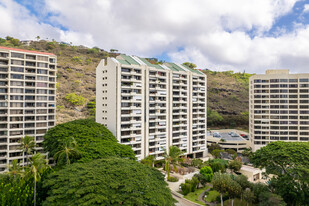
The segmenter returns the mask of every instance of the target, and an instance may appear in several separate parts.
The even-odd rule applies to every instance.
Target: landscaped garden
[[[193,192],[191,192],[184,196],[184,198],[185,198],[193,202],[200,204],[204,204],[203,202],[199,200],[199,196],[206,190],[210,187],[208,186],[205,187],[197,189]]]

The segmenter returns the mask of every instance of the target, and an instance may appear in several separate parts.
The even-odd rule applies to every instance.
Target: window
[[[39,69],[37,69],[37,74],[48,74],[47,70]]]
[[[14,65],[24,65],[24,61],[16,60],[11,60],[11,64]]]
[[[16,72],[24,72],[24,69],[21,67],[11,67],[11,71]]]
[[[12,86],[23,86],[23,82],[17,81],[11,81],[10,84]]]
[[[12,51],[11,56],[13,58],[19,58],[24,59],[24,54],[18,53],[13,53]]]

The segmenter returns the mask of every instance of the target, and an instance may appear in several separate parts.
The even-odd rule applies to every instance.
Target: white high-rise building
[[[175,63],[153,64],[143,58],[132,56],[121,55],[116,58],[108,58],[106,62],[103,59],[97,67],[96,88],[96,121],[106,126],[116,137],[120,143],[130,145],[139,159],[144,159],[148,154],[160,159],[168,148],[173,145],[177,146],[189,156],[201,157],[207,152],[206,143],[206,128],[207,124],[206,115],[207,109],[206,105],[207,99],[207,79],[206,75],[199,71]]]
[[[42,145],[43,137],[47,130],[56,125],[56,56],[53,54],[12,48],[0,47],[0,172],[6,170],[7,166],[13,159],[18,159],[22,166],[26,161],[26,157],[20,149],[19,140],[26,135],[34,137],[38,146],[35,150],[42,151]]]
[[[309,74],[290,74],[288,70],[267,70],[265,74],[254,75],[250,78],[249,101],[250,119],[249,126],[250,131],[251,145],[254,151],[273,141],[309,141]]]

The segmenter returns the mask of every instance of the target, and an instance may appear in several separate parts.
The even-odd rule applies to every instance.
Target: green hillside
[[[89,48],[82,46],[74,46],[69,44],[43,40],[33,42],[28,46],[21,44],[18,39],[7,37],[4,39],[0,38],[0,45],[4,46],[55,53],[58,59],[57,86],[57,123],[63,123],[77,119],[89,117],[94,115],[95,97],[95,69],[101,59],[111,56],[117,56],[118,54],[105,51],[98,48]],[[208,107],[209,127],[215,127],[226,128],[242,125],[246,128],[248,121],[248,79],[251,75],[246,73],[220,72],[209,71],[203,71],[208,77]]]

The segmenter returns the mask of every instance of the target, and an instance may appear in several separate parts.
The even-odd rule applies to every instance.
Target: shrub
[[[95,54],[99,53],[100,49],[99,51],[99,48],[95,47],[92,48],[87,50],[89,51],[87,53],[91,54]]]
[[[86,61],[87,66],[88,65],[92,63],[92,59],[91,58],[87,58]]]
[[[192,187],[190,183],[183,183],[179,186],[181,187],[181,191],[183,195],[186,195],[191,192],[191,187]]]
[[[214,160],[210,160],[209,163],[209,164],[213,171],[213,173],[218,172],[218,171],[225,172],[227,167],[228,167],[228,162],[227,160],[219,159],[212,159]]]
[[[170,176],[167,180],[167,181],[172,182],[178,182],[179,179],[176,177],[174,177]]]
[[[87,99],[83,97],[80,94],[79,96],[74,93],[70,93],[66,95],[65,98],[66,100],[76,106],[80,106],[84,105],[87,100]]]
[[[55,49],[55,43],[53,42],[49,42],[45,45],[47,46],[47,50],[50,50]]]
[[[77,56],[75,56],[72,58],[72,62],[76,63],[77,64],[82,63],[82,61],[81,57]]]
[[[213,177],[213,172],[211,168],[212,167],[206,166],[202,168],[201,167],[200,174],[201,174],[206,178],[204,179],[208,182],[212,182],[211,181]]]
[[[193,159],[191,165],[195,167],[200,167],[200,166],[203,162],[203,160],[199,159]]]

